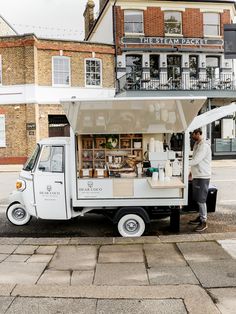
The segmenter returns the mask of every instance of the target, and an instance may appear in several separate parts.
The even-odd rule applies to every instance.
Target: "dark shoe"
[[[201,222],[197,227],[195,230],[197,232],[201,232],[207,229],[208,227],[206,222],[204,221],[205,222]]]
[[[199,225],[201,222],[200,217],[199,215],[196,219],[192,220],[191,219],[188,223],[192,225]]]

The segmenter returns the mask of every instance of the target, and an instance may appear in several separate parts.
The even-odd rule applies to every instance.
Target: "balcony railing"
[[[149,74],[142,74],[142,77],[138,77],[136,73],[128,73],[123,76],[117,80],[117,92],[138,90],[151,91],[174,90],[210,90],[208,91],[217,90],[236,90],[236,83],[233,74],[225,74],[218,77],[208,78],[204,73],[197,78],[193,78],[188,75],[190,74],[182,74],[180,78],[164,77],[155,78],[151,78]]]

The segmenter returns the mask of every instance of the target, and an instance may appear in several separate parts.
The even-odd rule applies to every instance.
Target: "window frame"
[[[2,122],[3,128],[2,127],[3,134],[3,136],[2,141],[0,136],[0,148],[5,148],[6,146],[6,115],[4,114],[0,114],[0,121],[4,121]],[[0,125],[1,127],[1,123]]]
[[[62,56],[52,56],[52,86],[59,87],[71,87],[71,66],[70,57]],[[59,84],[55,83],[54,66],[54,60],[57,60],[55,59],[64,60],[68,60],[69,72],[69,80],[68,84]]]
[[[125,9],[124,12],[124,32],[126,35],[129,34],[136,34],[140,35],[144,34],[144,12],[143,10],[135,9],[131,10],[133,9]],[[140,13],[141,18],[141,22],[139,22],[142,26],[142,31],[140,32],[134,32],[126,31],[126,24],[137,24],[139,23],[137,22],[126,22],[125,19],[125,14],[129,12],[136,12]],[[127,15],[128,17],[128,14]]]
[[[183,36],[183,18],[182,11],[177,11],[179,10],[174,11],[170,10],[166,10],[165,12],[164,10],[164,32],[165,36]],[[166,33],[166,23],[167,23],[165,19],[165,15],[168,13],[177,13],[179,14],[181,19],[180,26],[180,33]]]
[[[220,37],[221,35],[221,17],[220,13],[216,12],[203,12],[203,33],[204,37]],[[205,16],[208,14],[214,14],[218,16],[218,24],[206,24],[205,21]],[[206,34],[205,30],[205,26],[217,26],[218,30],[218,34],[211,35],[207,34]]]
[[[96,58],[87,58],[85,59],[84,60],[84,73],[85,83],[85,87],[90,88],[101,88],[102,86],[102,77],[103,79],[102,74],[103,74],[102,69],[102,59]],[[87,67],[86,65],[87,61],[94,61],[99,62],[100,68],[100,85],[91,85],[87,84]]]

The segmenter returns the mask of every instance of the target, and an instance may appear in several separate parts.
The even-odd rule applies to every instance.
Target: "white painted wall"
[[[89,39],[89,41],[96,42],[111,44],[113,44],[113,14],[112,5],[110,4],[104,12],[98,27],[95,27],[92,34]]]
[[[38,86],[37,85],[15,85],[11,86],[0,86],[0,105],[15,104],[29,103],[48,104],[60,104],[60,100],[65,99],[69,99],[74,96],[77,98],[86,98],[113,97],[115,94],[115,88],[88,88],[66,87]]]
[[[4,20],[0,15],[0,36],[5,36],[16,35],[16,33]]]

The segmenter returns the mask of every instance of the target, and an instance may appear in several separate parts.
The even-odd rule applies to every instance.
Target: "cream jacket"
[[[208,141],[201,140],[199,143],[195,142],[193,149],[193,154],[192,159],[189,163],[191,167],[192,178],[199,178],[210,179],[211,175],[211,166],[212,154],[210,144]]]

